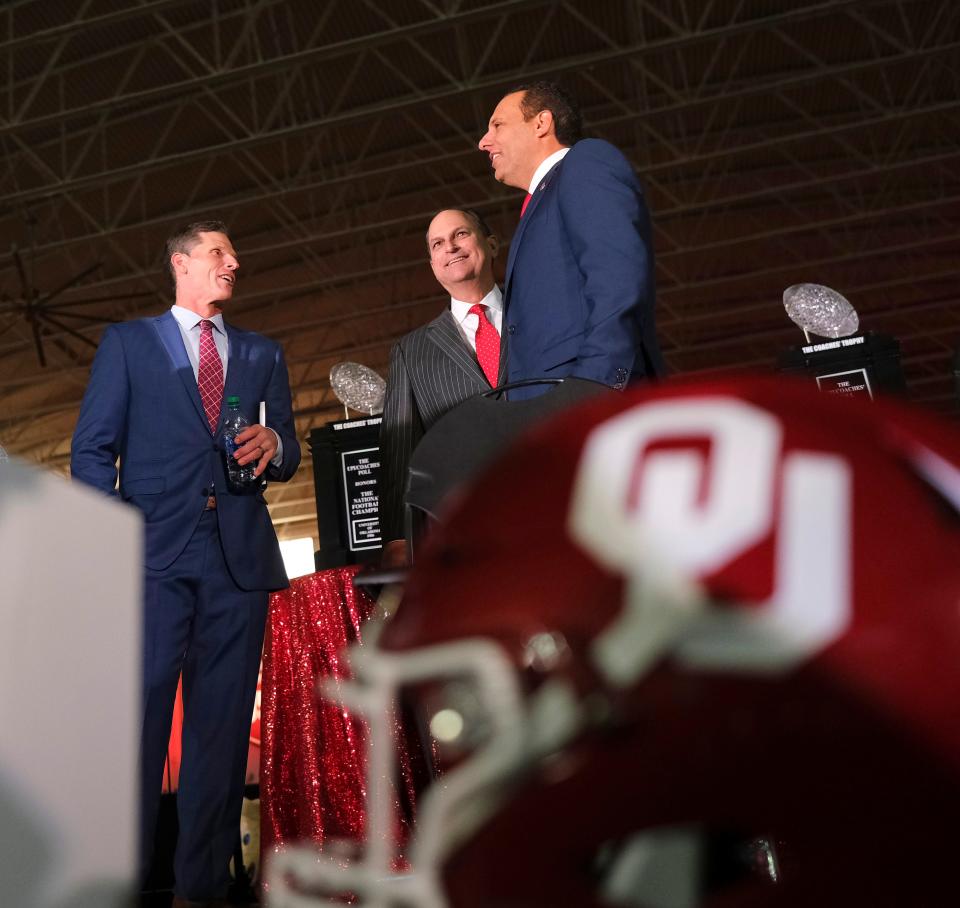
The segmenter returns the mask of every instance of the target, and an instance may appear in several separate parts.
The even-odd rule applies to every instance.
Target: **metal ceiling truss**
[[[476,206],[506,236],[513,230],[516,194],[497,185],[475,144],[503,87],[540,76],[562,76],[582,98],[589,129],[621,146],[643,175],[655,217],[661,336],[674,369],[769,366],[776,351],[798,339],[778,304],[781,290],[796,279],[831,281],[859,307],[864,325],[899,335],[916,398],[949,412],[948,361],[960,333],[952,251],[960,234],[960,9],[952,0],[840,0],[774,5],[758,0],[730,4],[704,0],[498,0],[490,3],[348,0],[303,5],[285,0],[144,0],[120,10],[102,0],[15,0],[0,7],[0,149],[0,438],[9,449],[62,469],[94,342],[103,323],[159,310],[169,297],[160,272],[160,247],[170,225],[218,211],[230,220],[245,268],[234,316],[285,343],[300,436],[341,412],[328,387],[328,366],[345,357],[385,370],[390,344],[443,305],[421,247],[424,226],[435,209],[452,204]],[[309,531],[313,512],[307,471],[290,487],[271,492],[271,510],[282,534]],[[36,293],[25,299],[16,259],[33,261]],[[87,276],[55,294],[58,307],[41,313],[35,304],[87,270]],[[47,369],[35,363],[38,330],[46,349]]]

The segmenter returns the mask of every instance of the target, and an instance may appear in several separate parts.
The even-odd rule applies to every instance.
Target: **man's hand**
[[[259,477],[267,467],[276,454],[278,446],[277,437],[273,430],[255,423],[236,435],[236,440],[239,446],[233,455],[240,466],[244,466],[256,460],[255,476]]]

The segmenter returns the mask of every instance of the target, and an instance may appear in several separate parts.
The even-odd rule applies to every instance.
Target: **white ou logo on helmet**
[[[690,667],[734,671],[785,671],[834,642],[848,625],[851,611],[850,466],[841,456],[807,451],[782,452],[782,424],[769,412],[739,400],[718,397],[655,402],[638,406],[600,425],[587,440],[576,476],[569,519],[570,535],[601,564],[628,577],[627,603],[620,617],[599,639],[593,652],[598,665],[614,683],[630,683],[667,652]],[[774,533],[772,597],[764,603],[704,604],[697,584]]]

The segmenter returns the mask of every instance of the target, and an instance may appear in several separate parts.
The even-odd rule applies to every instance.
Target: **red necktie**
[[[522,204],[521,211],[521,216],[522,218],[532,197],[531,193],[527,193]]]
[[[223,366],[213,336],[213,323],[208,320],[200,320],[201,333],[199,351],[198,388],[211,432],[215,432],[221,407],[223,394]]]
[[[478,318],[478,325],[476,333],[476,352],[479,363],[491,387],[497,387],[497,382],[500,352],[500,337],[494,325],[489,321],[485,315],[486,306],[479,303],[472,306],[468,314],[476,314]]]

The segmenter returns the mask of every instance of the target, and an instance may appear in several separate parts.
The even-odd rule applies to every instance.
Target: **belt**
[[[206,501],[205,510],[211,510],[216,509],[217,505],[215,496],[209,496]]]

